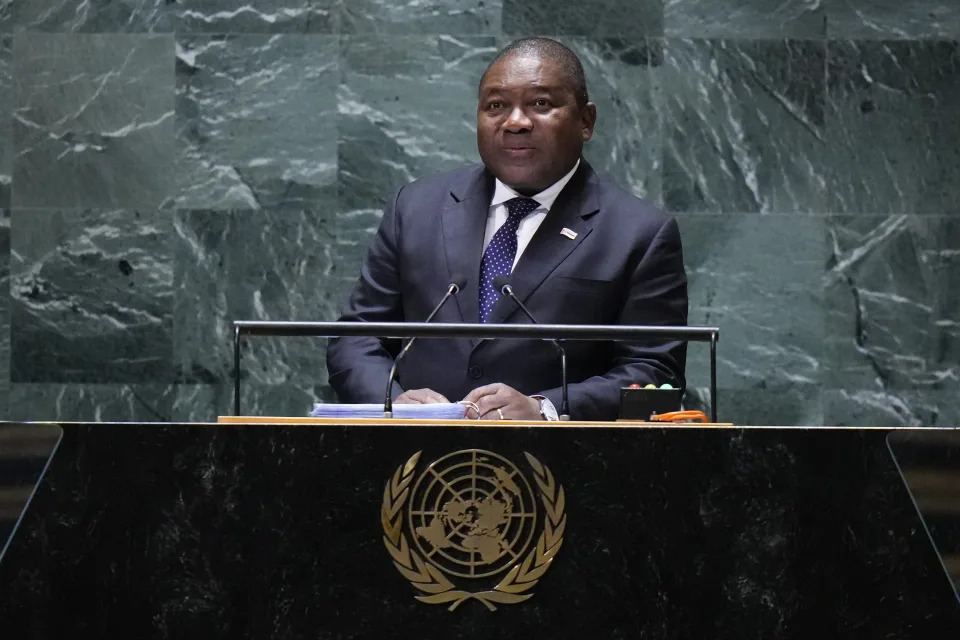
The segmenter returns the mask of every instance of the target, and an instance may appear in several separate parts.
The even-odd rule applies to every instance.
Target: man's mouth
[[[509,146],[504,148],[505,153],[511,156],[524,156],[534,154],[532,153],[536,151],[534,147],[521,146]]]

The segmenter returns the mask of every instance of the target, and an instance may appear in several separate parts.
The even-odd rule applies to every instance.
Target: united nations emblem
[[[468,449],[449,454],[433,462],[417,477],[416,472],[421,452],[416,453],[398,469],[386,484],[381,512],[385,544],[398,570],[421,593],[415,599],[430,604],[448,604],[451,611],[467,600],[476,599],[493,612],[498,604],[514,604],[529,599],[533,594],[529,592],[545,573],[561,545],[566,522],[564,489],[555,480],[549,469],[528,453],[524,454],[532,472],[536,490],[513,462],[495,453],[477,449]],[[538,502],[544,506],[543,516],[539,517]]]

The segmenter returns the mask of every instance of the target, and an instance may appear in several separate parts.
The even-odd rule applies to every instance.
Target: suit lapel
[[[522,254],[510,278],[515,293],[523,303],[574,250],[589,235],[593,225],[593,214],[599,210],[599,198],[597,190],[596,175],[585,160],[581,160],[581,166],[561,193]],[[492,309],[489,322],[501,323],[518,312],[514,303],[501,298]],[[572,239],[562,232],[565,228],[577,235]]]
[[[479,297],[478,284],[483,240],[489,206],[493,191],[493,177],[479,166],[476,171],[469,174],[462,183],[452,186],[450,193],[452,199],[442,212],[441,223],[444,249],[451,281],[466,280],[462,290],[456,297],[463,322],[474,323],[479,322]]]

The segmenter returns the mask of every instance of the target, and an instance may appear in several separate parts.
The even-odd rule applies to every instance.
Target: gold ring
[[[496,410],[498,414],[499,418],[501,421],[505,420],[505,418],[501,408],[497,408]]]

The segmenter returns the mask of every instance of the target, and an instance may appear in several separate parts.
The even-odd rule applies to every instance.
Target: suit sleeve
[[[401,276],[400,253],[398,244],[400,222],[397,210],[402,188],[386,206],[377,232],[364,260],[358,280],[339,319],[341,321],[399,322],[404,320],[401,296]],[[345,337],[330,340],[327,353],[328,381],[342,402],[382,402],[389,373],[400,345],[399,341],[367,337]],[[392,393],[395,398],[402,390],[395,381]]]
[[[685,385],[684,373],[686,352],[686,342],[667,342],[647,341],[643,342],[615,342],[612,349],[613,357],[610,369],[603,374],[569,385],[570,414],[574,419],[591,420],[612,420],[618,417],[620,388],[635,383],[671,384],[679,389]],[[687,284],[679,230],[676,222],[670,218],[659,229],[631,275],[618,322],[623,325],[686,325],[688,308]],[[559,387],[541,392],[559,408],[561,393]]]

